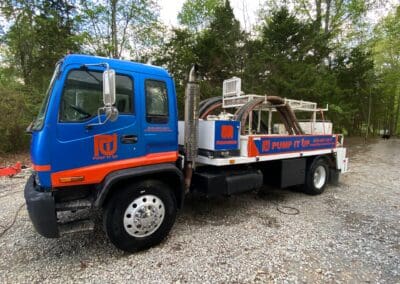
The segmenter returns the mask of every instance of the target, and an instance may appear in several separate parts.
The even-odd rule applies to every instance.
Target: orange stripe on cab
[[[178,156],[178,152],[172,151],[174,152],[158,153],[154,153],[141,157],[121,160],[109,162],[91,166],[89,166],[62,171],[51,174],[52,187],[59,187],[76,185],[93,184],[99,183],[110,173],[114,171],[141,166],[177,161]]]
[[[51,171],[51,165],[38,165],[32,164],[33,171],[34,170],[39,172],[44,171]]]

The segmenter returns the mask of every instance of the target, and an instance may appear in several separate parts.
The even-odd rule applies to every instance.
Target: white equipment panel
[[[325,121],[325,122],[320,121],[318,122],[299,122],[300,125],[303,131],[307,134],[332,134],[332,123],[330,122]]]
[[[198,148],[213,151],[235,150],[239,150],[239,136],[240,122],[236,121],[222,120],[199,120],[198,131]],[[184,121],[179,121],[178,124],[179,135],[178,136],[178,141],[179,145],[184,145]]]

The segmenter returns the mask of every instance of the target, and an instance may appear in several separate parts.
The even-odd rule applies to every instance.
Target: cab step
[[[73,211],[91,208],[93,203],[94,202],[90,199],[81,199],[77,200],[69,201],[66,202],[56,203],[56,211]]]
[[[83,219],[85,220],[80,220],[64,223],[59,224],[59,232],[60,236],[63,235],[80,232],[91,231],[94,229],[94,221],[89,219]]]

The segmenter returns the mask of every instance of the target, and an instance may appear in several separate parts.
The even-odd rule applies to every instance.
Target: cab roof
[[[165,69],[161,67],[145,64],[125,60],[113,59],[104,57],[87,55],[77,54],[71,54],[64,57],[63,61],[63,65],[76,64],[94,64],[105,63],[109,64],[110,68],[115,69],[121,69],[134,72],[150,74],[160,76],[167,77],[171,77],[169,73]]]

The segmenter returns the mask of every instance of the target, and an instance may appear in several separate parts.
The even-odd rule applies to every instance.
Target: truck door
[[[142,79],[144,93],[143,110],[145,111],[143,124],[146,147],[146,153],[176,153],[178,151],[177,132],[177,123],[176,102],[174,86],[171,78],[156,76],[149,76],[143,75],[143,81]]]
[[[72,69],[65,75],[64,85],[60,99],[58,117],[56,128],[56,142],[52,147],[52,176],[52,186],[98,183],[111,171],[129,167],[130,164],[141,163],[138,159],[145,155],[140,123],[137,118],[140,114],[136,101],[138,90],[135,73],[116,70],[116,106],[119,112],[118,118],[114,122],[109,121],[102,125],[97,125],[99,117],[98,110],[103,106],[102,97],[102,70]],[[101,121],[105,120],[104,114],[100,114]]]

